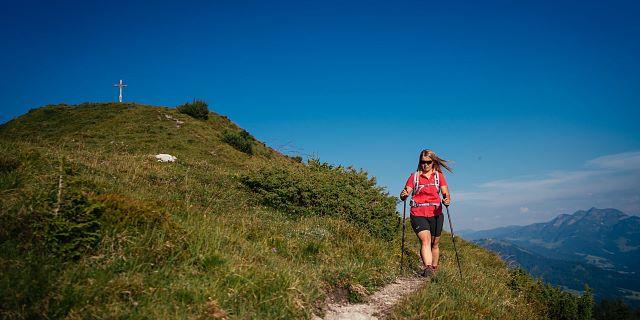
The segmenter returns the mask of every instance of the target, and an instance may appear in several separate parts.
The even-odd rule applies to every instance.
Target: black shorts
[[[439,237],[441,235],[443,227],[444,215],[440,215],[432,217],[427,217],[417,216],[411,215],[410,217],[413,230],[417,234],[420,232],[426,230],[431,232],[431,236]]]

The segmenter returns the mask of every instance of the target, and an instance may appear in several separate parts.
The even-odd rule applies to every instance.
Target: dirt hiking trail
[[[314,317],[313,320],[366,320],[383,319],[388,315],[392,308],[399,300],[416,291],[429,282],[423,277],[412,277],[410,278],[400,278],[391,283],[375,293],[365,298],[365,303],[353,304],[345,302],[329,302],[326,308],[327,312],[324,318]]]

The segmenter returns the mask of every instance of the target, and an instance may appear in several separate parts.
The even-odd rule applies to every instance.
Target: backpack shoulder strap
[[[419,182],[419,173],[417,170],[414,174],[414,183],[412,192],[412,196],[416,194]]]
[[[439,173],[436,169],[435,171],[435,177],[434,175],[435,184],[439,194],[441,193],[440,183],[439,174]]]

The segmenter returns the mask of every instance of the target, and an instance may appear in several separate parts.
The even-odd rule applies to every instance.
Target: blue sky
[[[111,85],[125,80],[124,101],[172,107],[196,98],[207,100],[211,110],[227,116],[265,143],[289,155],[315,156],[324,161],[361,168],[376,176],[379,183],[396,196],[415,167],[419,150],[430,147],[442,157],[453,161],[454,174],[447,174],[453,199],[451,211],[457,229],[478,229],[546,221],[559,214],[594,207],[616,207],[629,214],[640,214],[640,127],[636,123],[640,115],[640,4],[636,1],[274,1],[113,1],[96,4],[89,1],[27,1],[5,3],[0,14],[0,70],[0,92],[4,98],[0,123],[46,104],[117,101],[119,91]]]

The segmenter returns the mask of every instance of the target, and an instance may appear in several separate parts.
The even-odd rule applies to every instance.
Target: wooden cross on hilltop
[[[123,81],[121,80],[120,79],[119,84],[115,84],[112,86],[117,87],[119,87],[119,101],[121,104],[122,100],[122,89],[123,87],[127,87],[128,85],[123,84]]]

